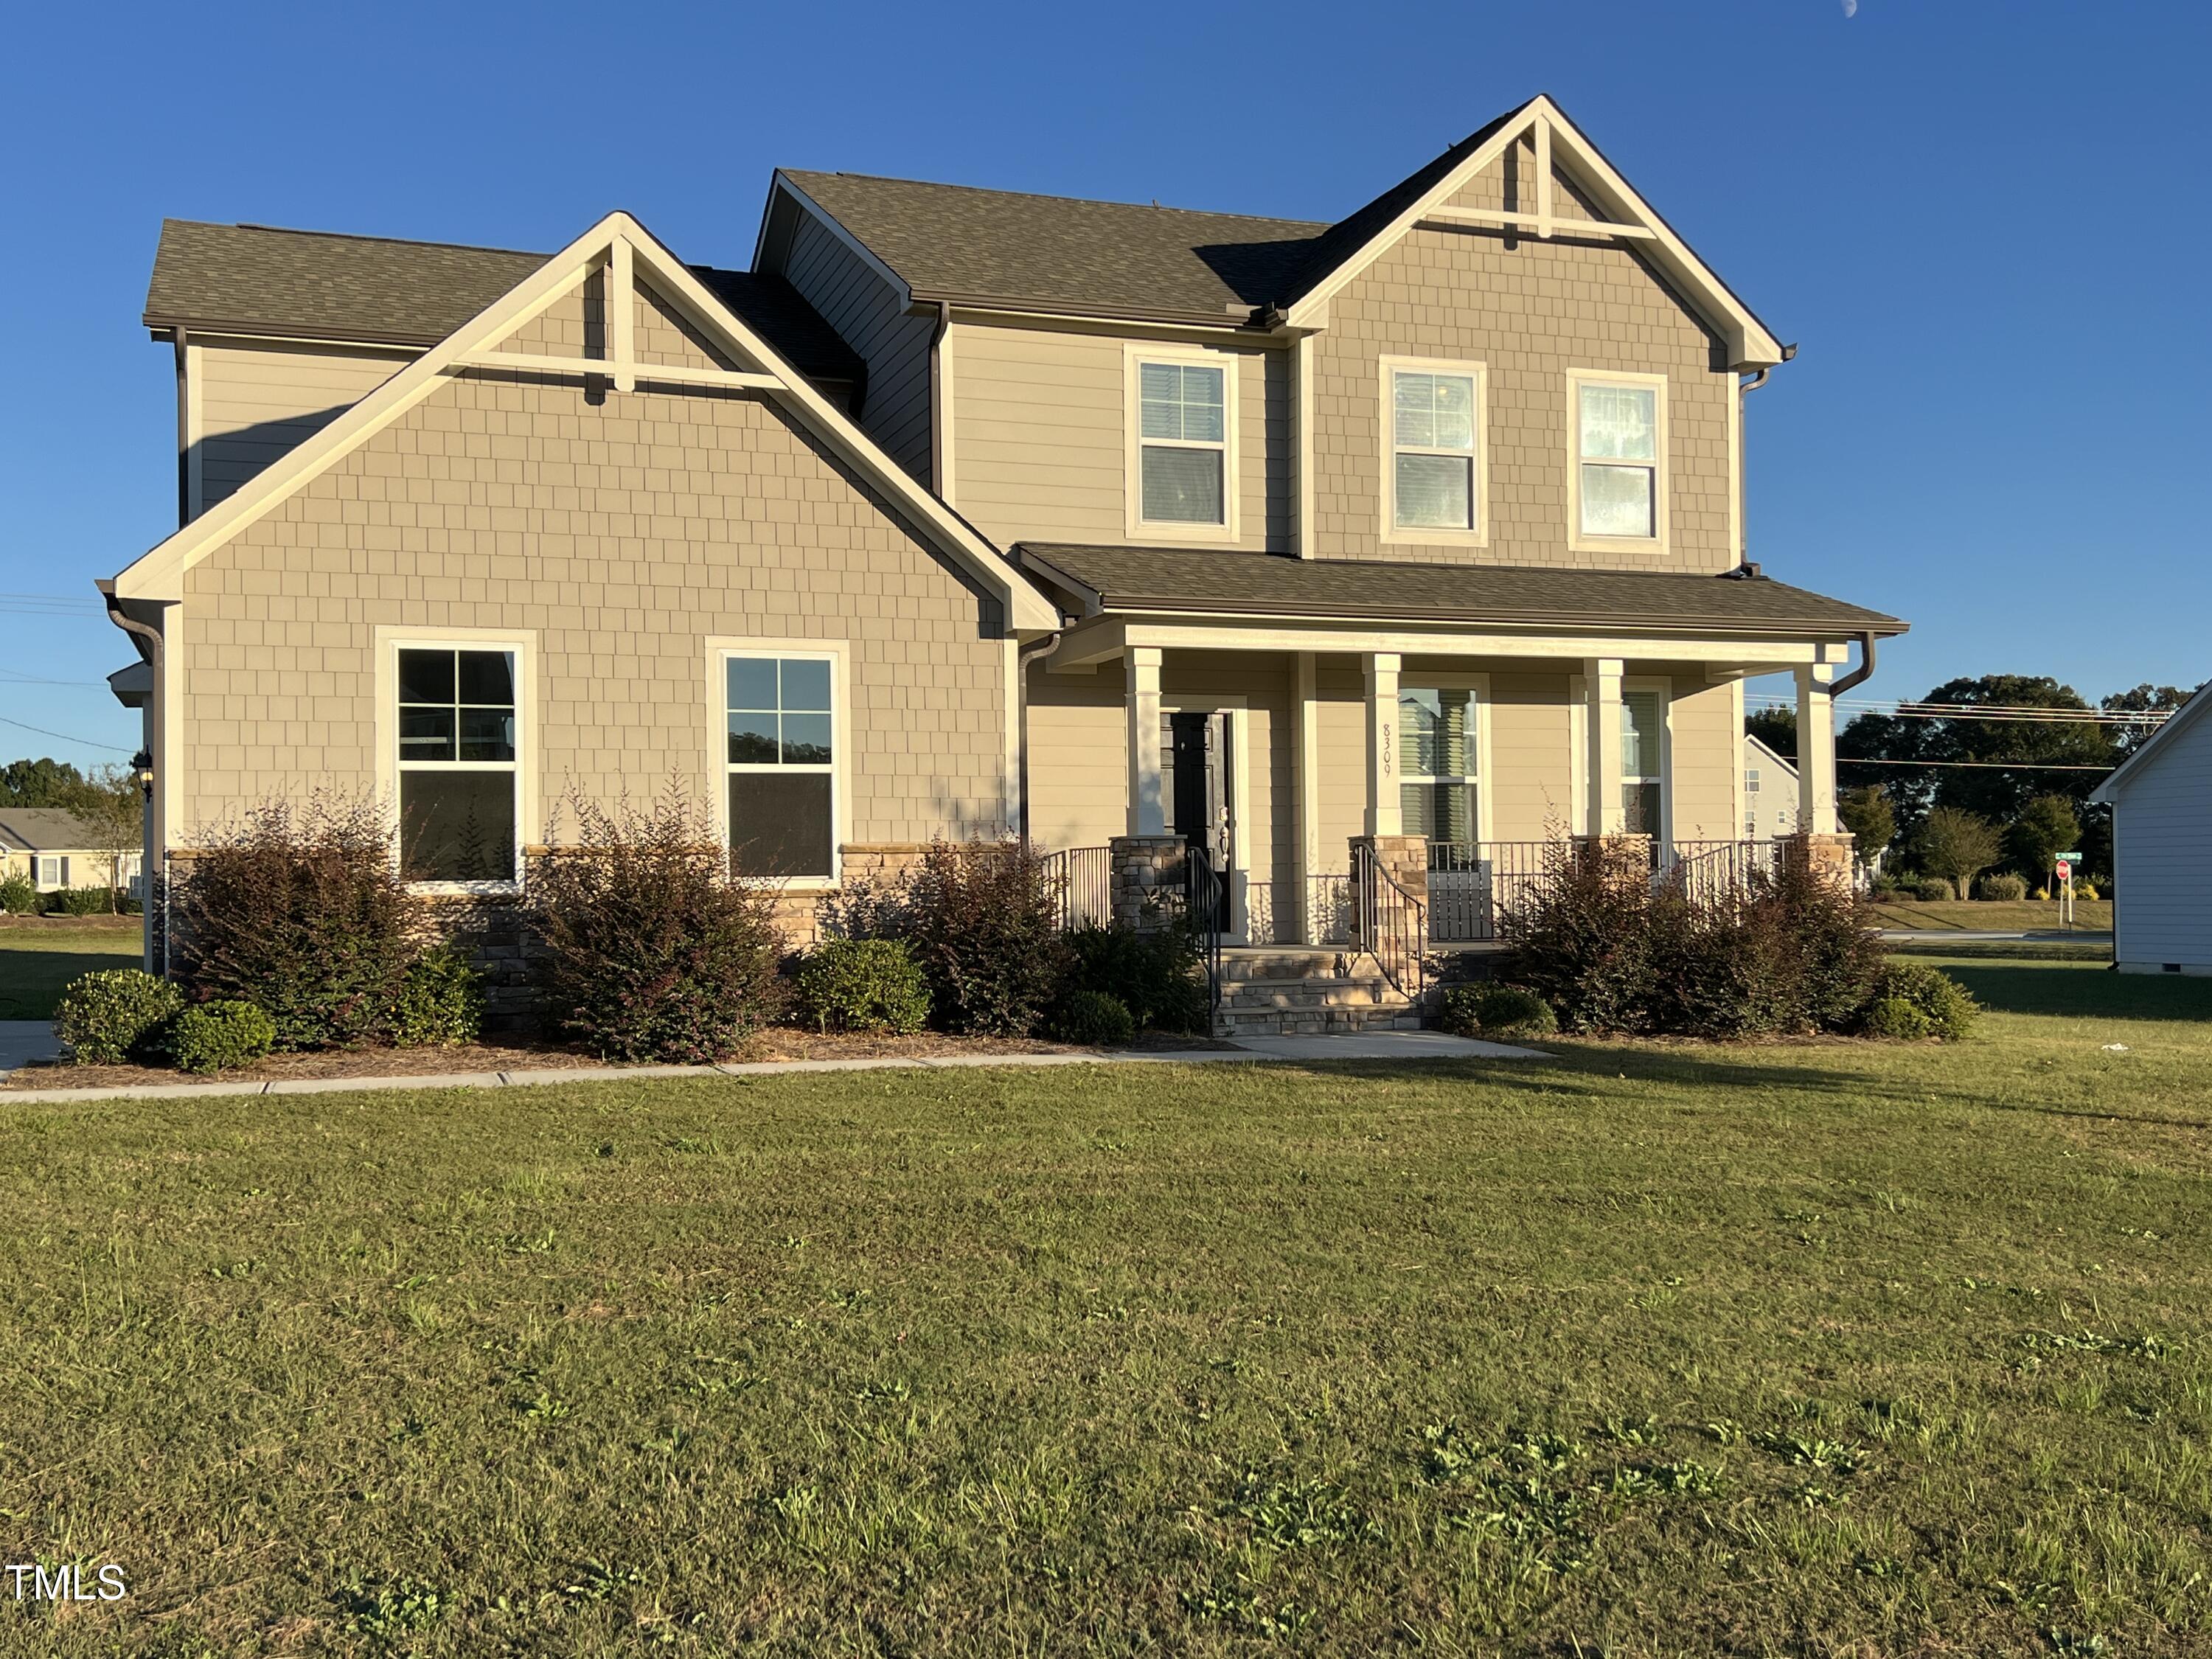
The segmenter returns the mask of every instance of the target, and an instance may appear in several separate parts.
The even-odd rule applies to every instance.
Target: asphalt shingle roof
[[[1903,633],[1907,625],[1889,616],[1766,579],[1674,574],[1330,560],[1165,548],[1024,543],[1014,550],[1037,574],[1096,593],[1104,611],[1180,611],[1306,618],[1394,619],[1535,627],[1606,625],[1646,629],[1824,636],[1872,631],[1884,635]]]
[[[46,853],[88,849],[95,846],[95,837],[75,815],[64,811],[39,808],[0,808],[0,848],[11,851]]]
[[[168,220],[163,225],[143,315],[145,325],[422,346],[435,343],[529,276],[550,257],[543,253],[277,228]],[[813,378],[857,380],[863,371],[858,356],[782,278],[695,265],[692,271],[803,374]]]

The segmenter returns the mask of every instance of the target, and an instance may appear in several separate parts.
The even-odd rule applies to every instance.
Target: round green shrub
[[[1996,872],[1983,876],[1976,885],[1976,896],[1983,901],[2014,902],[2024,900],[2028,886],[2023,878],[2013,872]]]
[[[1861,1030],[1869,1035],[1892,1036],[1933,1036],[1956,1041],[1968,1035],[1980,1010],[1964,987],[1940,969],[1924,963],[1892,957],[1881,969],[1861,1019]],[[1886,1007],[1890,1003],[1900,1004],[1918,1016],[1923,1024],[1920,1030],[1898,1029],[1911,1024],[1899,1013]],[[1878,1019],[1893,1029],[1875,1029]]]
[[[1079,988],[1101,992],[1117,999],[1127,1007],[1139,1029],[1189,1035],[1210,1035],[1212,1012],[1196,933],[1183,927],[1168,927],[1144,932],[1128,928],[1082,927],[1065,936],[1073,966],[1062,989],[1063,998]]]
[[[70,1047],[77,1064],[120,1064],[129,1059],[183,1006],[179,990],[163,980],[137,969],[110,969],[85,974],[70,983],[59,998],[53,1024],[56,1036]]]
[[[1506,1039],[1539,1036],[1557,1032],[1558,1021],[1551,1007],[1536,994],[1519,986],[1472,984],[1449,988],[1443,995],[1441,1025],[1450,1034],[1489,1039]]]
[[[1864,1013],[1862,1028],[1864,1036],[1894,1040],[1917,1040],[1932,1035],[1930,1020],[1915,1005],[1901,997],[1885,997],[1871,1004]]]
[[[1053,1034],[1063,1042],[1095,1046],[1121,1046],[1134,1041],[1137,1022],[1125,1002],[1110,994],[1079,987],[1066,994],[1055,1008],[1052,1022]]]
[[[450,1046],[473,1042],[481,1033],[484,1012],[480,978],[465,951],[450,944],[427,952],[408,965],[388,1014],[388,1036],[394,1047]]]
[[[269,1054],[276,1036],[274,1024],[265,1012],[248,1002],[226,999],[185,1008],[169,1021],[162,1035],[162,1043],[177,1070],[206,1075],[250,1064]]]
[[[49,895],[49,914],[75,916],[109,914],[116,910],[115,896],[108,887],[63,888]]]
[[[1956,888],[1948,878],[1939,877],[1922,877],[1913,884],[1913,895],[1918,901],[1932,902],[1954,901],[1957,896]]]
[[[36,914],[40,896],[32,878],[21,872],[13,872],[0,879],[0,912],[21,915]]]
[[[822,941],[807,956],[797,975],[800,1010],[823,1030],[887,1031],[903,1035],[921,1031],[929,1014],[930,995],[927,981],[905,943],[902,940],[832,939]]]

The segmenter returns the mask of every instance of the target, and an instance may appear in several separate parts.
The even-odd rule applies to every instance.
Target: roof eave
[[[1547,631],[1607,626],[1638,634],[1710,637],[1717,634],[1750,641],[1770,640],[1834,641],[1852,639],[1870,632],[1887,639],[1909,632],[1909,623],[1887,617],[1746,621],[1742,617],[1638,617],[1619,623],[1586,612],[1480,610],[1444,606],[1416,610],[1389,605],[1270,606],[1242,602],[1103,592],[1090,587],[1043,561],[1036,561],[1037,567],[1066,585],[1072,592],[1095,594],[1097,615],[1120,617],[1184,615],[1237,617],[1267,622],[1321,622],[1392,623],[1414,627],[1439,623]]]
[[[1113,322],[1138,321],[1174,325],[1258,332],[1263,330],[1256,319],[1266,307],[1256,304],[1243,316],[1225,309],[1219,313],[1152,307],[1103,306],[1079,301],[918,289],[910,289],[914,304],[933,308],[942,304],[972,311],[993,311]]]

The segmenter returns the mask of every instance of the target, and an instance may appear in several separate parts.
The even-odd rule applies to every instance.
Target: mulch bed
[[[9,1090],[252,1082],[604,1067],[611,1062],[536,1038],[517,1036],[454,1047],[354,1049],[273,1054],[257,1064],[208,1078],[134,1065],[79,1066],[64,1061],[31,1065],[0,1080],[0,1094]],[[735,1061],[895,1058],[929,1059],[968,1055],[1079,1054],[1099,1052],[1082,1046],[1028,1039],[954,1037],[928,1031],[913,1036],[819,1033],[794,1027],[776,1027],[764,1032]],[[1206,1038],[1146,1032],[1132,1048],[1142,1051],[1233,1048],[1232,1043]]]

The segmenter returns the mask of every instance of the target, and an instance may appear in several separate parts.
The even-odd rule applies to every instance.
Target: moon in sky
[[[1842,0],[1843,13],[1847,19],[1855,16],[1858,8],[1858,0]]]

